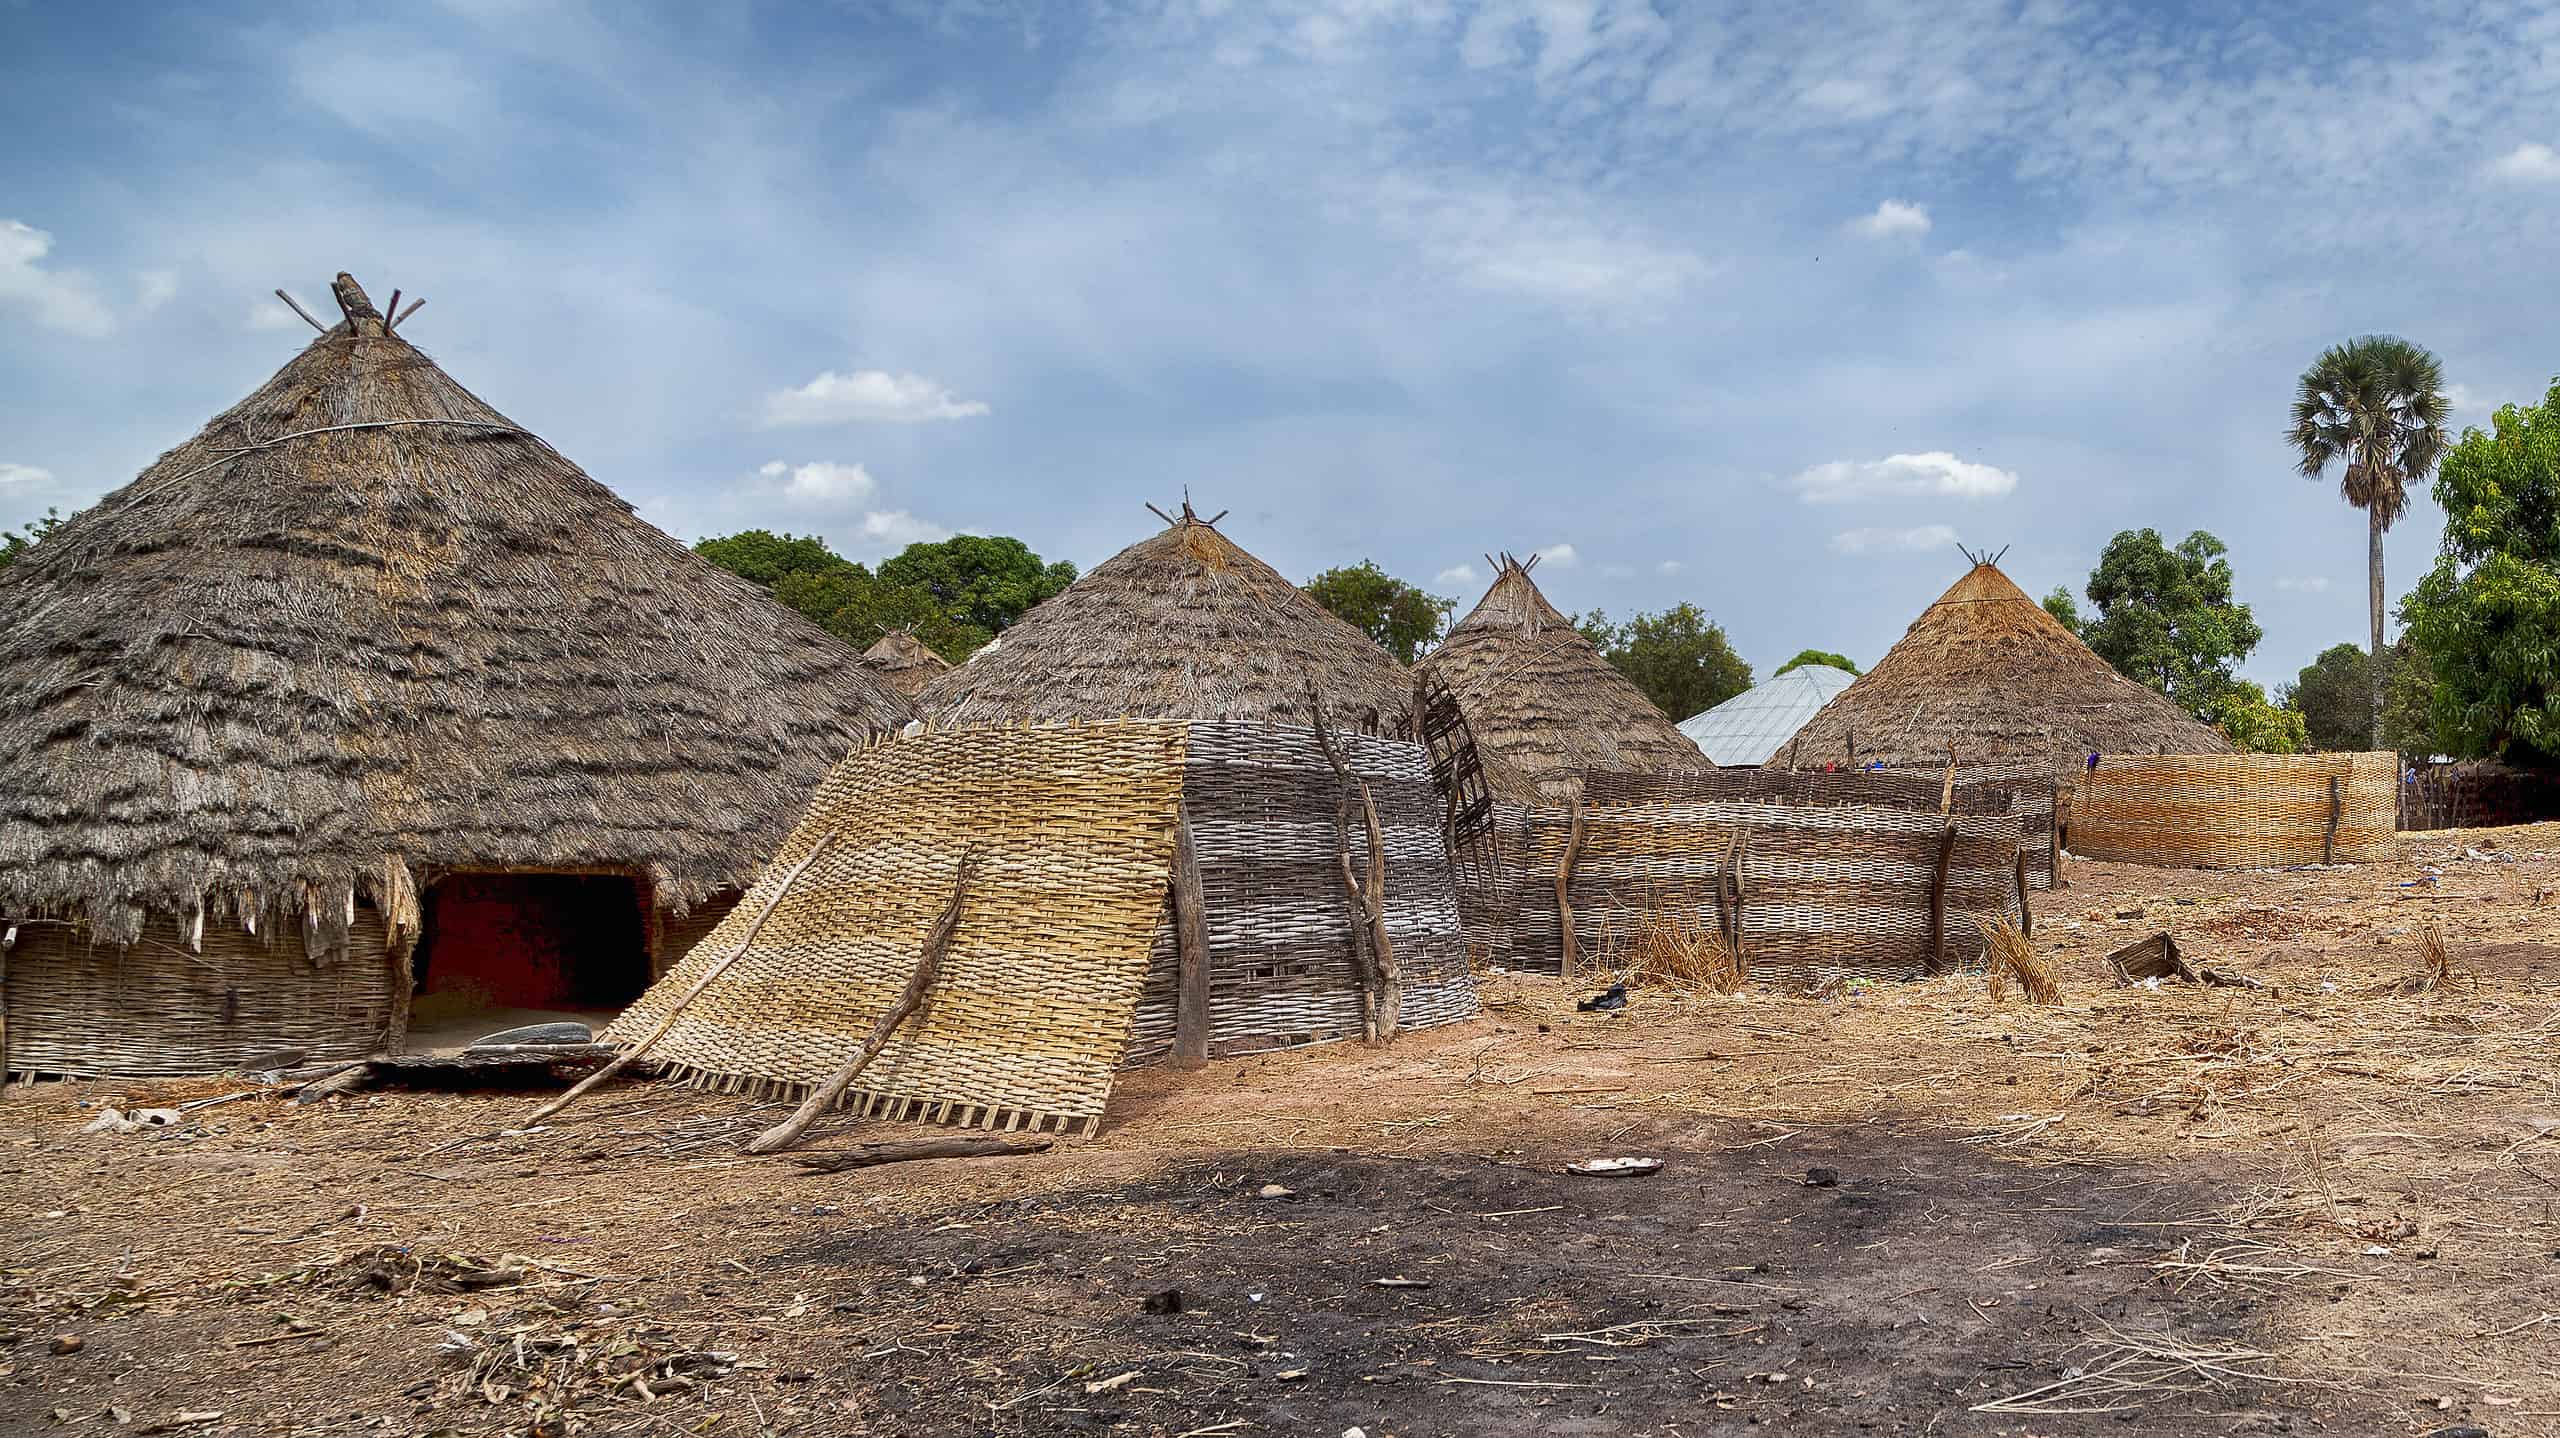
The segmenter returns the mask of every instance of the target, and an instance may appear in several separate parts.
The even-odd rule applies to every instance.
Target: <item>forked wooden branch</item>
[[[777,906],[816,859],[836,842],[840,834],[832,831],[818,841],[769,896],[737,943],[716,961],[675,1002],[654,1029],[612,1061],[529,1115],[517,1127],[530,1127],[560,1112],[581,1096],[610,1079],[648,1051],[670,1031],[683,1011],[711,985],[727,967],[746,952]]]
[[[1374,1037],[1382,1042],[1396,1037],[1400,1024],[1401,981],[1385,917],[1385,850],[1382,828],[1371,789],[1337,753],[1323,719],[1320,693],[1310,673],[1305,680],[1309,715],[1322,755],[1341,782],[1358,797],[1363,814],[1370,860],[1365,883],[1355,877],[1350,863],[1347,814],[1338,811],[1337,830],[1342,876],[1351,897],[1358,922],[1366,927],[1370,966],[1375,978],[1374,986],[1364,985],[1375,1008]]]
[[[923,940],[918,962],[897,1000],[884,1012],[858,1051],[807,1096],[792,1115],[744,1147],[750,1154],[770,1154],[794,1145],[817,1118],[835,1106],[852,1083],[880,1053],[897,1027],[917,1009],[933,982],[958,923],[980,850],[974,845],[964,852],[957,866],[951,899]]]

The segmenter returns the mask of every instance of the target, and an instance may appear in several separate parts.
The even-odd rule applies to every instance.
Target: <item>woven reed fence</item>
[[[1975,916],[1992,911],[2023,918],[2016,877],[2024,819],[2010,810],[2007,793],[1984,788],[1958,796],[1952,815],[1940,817],[1934,792],[1926,809],[1866,803],[1799,803],[1806,791],[1769,783],[1758,800],[1719,796],[1753,788],[1716,774],[1589,775],[1568,891],[1578,955],[1602,965],[1629,950],[1652,914],[1694,915],[1716,932],[1736,934],[1746,971],[1755,978],[1810,978],[1822,970],[1900,979],[1938,961],[1940,922],[1947,964],[1971,963],[1983,950]],[[1531,820],[1515,928],[1514,961],[1523,967],[1560,972],[1563,934],[1553,881],[1572,836],[1573,814],[1541,810]],[[1952,826],[1942,887],[1938,877],[1943,837]]]
[[[196,953],[176,922],[154,916],[131,946],[94,945],[77,924],[21,921],[0,978],[0,1073],[148,1077],[221,1072],[262,1051],[297,1047],[313,1061],[362,1057],[394,1041],[409,976],[387,952],[387,928],[372,905],[358,903],[343,957],[315,964],[297,928],[262,938],[230,925],[208,925]]]
[[[1462,933],[1471,962],[1492,965],[1507,964],[1513,951],[1513,928],[1520,902],[1520,886],[1527,878],[1524,853],[1532,812],[1526,805],[1497,798],[1492,802],[1486,824],[1483,863],[1459,866],[1455,877]]]
[[[2054,761],[2038,758],[1956,766],[1955,781],[1959,794],[1977,790],[2004,791],[2009,795],[2009,810],[2021,815],[2030,889],[2041,891],[2053,888],[2060,846],[2058,812],[2062,808],[2067,785]],[[1895,772],[1923,780],[1929,787],[1932,808],[1945,771],[1914,768]]]
[[[2397,757],[2388,752],[2295,755],[2244,754],[2105,757],[2076,781],[2068,834],[2070,851],[2088,858],[2180,867],[2247,868],[2377,860],[2393,853],[2397,805]]]
[[[1213,1055],[1303,1045],[1360,1033],[1360,997],[1353,966],[1353,917],[1339,869],[1336,821],[1345,786],[1327,764],[1311,729],[1206,720],[1191,724],[1182,798],[1200,873],[1210,964],[1210,1038]],[[1337,733],[1333,741],[1345,764],[1368,783],[1379,811],[1386,853],[1386,921],[1402,980],[1401,1024],[1409,1029],[1456,1021],[1480,1011],[1462,933],[1458,895],[1443,835],[1446,802],[1432,782],[1429,754],[1417,743]],[[1178,959],[1170,917],[1158,930],[1126,1062],[1134,1066],[1164,1058],[1174,1040]],[[1366,839],[1355,801],[1352,818],[1353,853],[1365,870]]]
[[[850,1056],[914,971],[925,934],[949,902],[960,857],[974,845],[981,855],[938,976],[920,1008],[897,1030],[846,1101],[863,1112],[1007,1128],[1093,1126],[1107,1101],[1165,905],[1187,726],[1162,721],[948,731],[879,743],[847,759],[823,782],[801,822],[742,901],[602,1036],[625,1044],[652,1030],[701,973],[735,948],[791,869],[830,833],[838,837],[785,892],[751,945],[680,1015],[649,1058],[677,1076],[721,1090],[784,1094],[818,1083]]]

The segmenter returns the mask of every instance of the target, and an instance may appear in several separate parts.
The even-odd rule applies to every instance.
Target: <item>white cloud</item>
[[[2331,580],[2324,576],[2284,577],[2276,579],[2273,586],[2279,591],[2317,594],[2327,592],[2331,586]]]
[[[1834,461],[1807,468],[1788,481],[1806,503],[1816,504],[1899,497],[1949,497],[1975,499],[1999,497],[2014,491],[2019,479],[2014,472],[1958,459],[1946,451],[1896,454],[1874,461]]]
[[[1932,222],[1925,205],[1894,199],[1885,199],[1875,210],[1853,222],[1852,229],[1869,238],[1885,239],[1903,235],[1926,234],[1931,228]]]
[[[2539,184],[2560,182],[2560,152],[2549,145],[2537,142],[2523,143],[2491,163],[2488,169],[2493,178],[2514,182]]]
[[[911,543],[941,541],[952,537],[952,530],[919,518],[904,510],[866,512],[856,532],[857,543],[847,546],[855,551],[856,557],[886,556],[901,550]]]
[[[783,499],[806,504],[838,504],[866,500],[876,491],[877,483],[863,465],[820,461],[794,465],[776,459],[759,466],[758,475],[767,481],[775,481]]]
[[[1432,264],[1468,287],[1572,307],[1609,308],[1653,306],[1674,299],[1714,272],[1699,254],[1639,223],[1619,217],[1600,199],[1569,190],[1549,191],[1533,185],[1480,183],[1469,186],[1431,183],[1399,177],[1383,181],[1339,209],[1343,222],[1374,216],[1408,237]]]
[[[137,277],[136,309],[139,314],[148,315],[164,305],[177,294],[179,285],[178,277],[174,272],[165,270],[152,270],[139,273]]]
[[[2493,411],[2495,407],[2487,398],[2475,393],[2467,386],[2458,384],[2444,386],[2442,393],[2452,414],[2475,413],[2485,415]]]
[[[1667,560],[1656,565],[1656,573],[1665,576],[1671,576],[1679,574],[1684,567],[1681,561]]]
[[[54,247],[52,234],[12,219],[0,221],[0,309],[17,308],[28,314],[38,326],[84,337],[102,337],[116,328],[115,317],[86,276],[78,272],[44,268],[40,263]]]
[[[1854,555],[1881,552],[1906,552],[1936,549],[1952,543],[1956,537],[1955,529],[1942,523],[1901,529],[1868,527],[1833,534],[1828,546],[1835,554]]]
[[[1569,543],[1558,543],[1536,551],[1538,558],[1543,565],[1553,569],[1571,568],[1578,564],[1579,558],[1574,546]]]
[[[1471,564],[1462,564],[1442,569],[1434,578],[1435,584],[1474,584],[1479,579]]]
[[[915,423],[983,416],[991,411],[985,402],[959,400],[946,386],[921,375],[867,369],[841,375],[829,369],[802,386],[772,393],[763,400],[761,423],[768,427],[839,424],[859,422]]]
[[[39,467],[9,462],[0,462],[0,487],[23,485],[37,485],[50,482],[54,477],[50,471]]]

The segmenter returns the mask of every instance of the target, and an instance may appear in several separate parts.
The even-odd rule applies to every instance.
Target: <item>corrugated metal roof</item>
[[[1678,725],[1717,766],[1757,766],[1769,760],[1833,697],[1848,686],[1856,676],[1835,667],[1808,664],[1792,669]]]

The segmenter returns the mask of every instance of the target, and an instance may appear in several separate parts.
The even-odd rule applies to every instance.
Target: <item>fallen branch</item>
[[[801,1154],[794,1160],[803,1170],[813,1173],[833,1173],[914,1160],[1016,1156],[1048,1151],[1053,1141],[1040,1138],[1019,1143],[997,1138],[939,1138],[920,1140],[874,1143],[847,1150]]]
[[[813,1088],[792,1115],[744,1147],[749,1154],[769,1154],[793,1146],[818,1117],[833,1107],[860,1074],[882,1051],[895,1029],[916,1010],[933,982],[960,918],[968,885],[981,851],[974,844],[963,852],[956,866],[953,891],[950,900],[925,937],[916,966],[897,1000],[884,1012],[858,1051],[823,1082]]]

